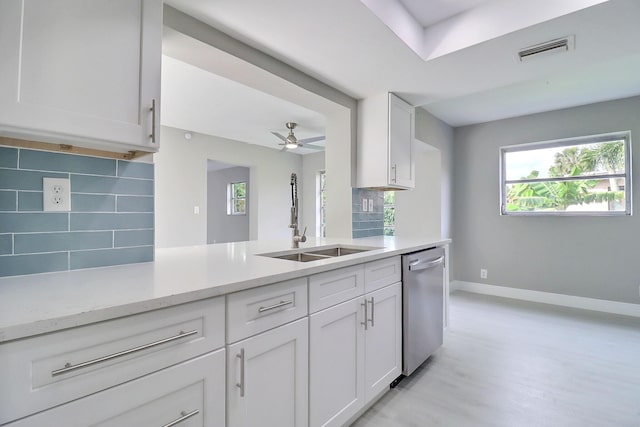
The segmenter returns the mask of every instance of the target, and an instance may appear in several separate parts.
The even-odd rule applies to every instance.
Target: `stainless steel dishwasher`
[[[403,374],[408,376],[442,345],[443,341],[444,280],[444,248],[433,248],[402,256],[403,298]]]

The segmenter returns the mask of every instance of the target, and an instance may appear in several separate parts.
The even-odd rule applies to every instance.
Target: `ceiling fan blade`
[[[288,150],[289,149],[285,146],[287,145],[283,146],[283,148],[278,151],[283,152],[284,152]],[[278,145],[282,145],[284,144],[280,144]]]
[[[326,137],[324,136],[320,136],[316,137],[306,138],[298,141],[301,142],[299,143],[306,144],[321,141],[326,139]]]
[[[271,133],[275,136],[282,140],[286,142],[286,137],[276,132],[272,131]]]
[[[315,146],[310,144],[308,145],[304,145],[304,147],[302,148],[308,149],[321,151],[325,150],[325,147],[321,146]]]

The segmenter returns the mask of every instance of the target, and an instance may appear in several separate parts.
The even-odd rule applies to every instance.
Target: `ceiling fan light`
[[[295,142],[287,141],[287,143],[285,145],[286,148],[289,149],[294,149],[298,147],[298,144]]]

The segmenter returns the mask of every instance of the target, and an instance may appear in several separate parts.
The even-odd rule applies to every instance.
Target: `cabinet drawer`
[[[308,314],[307,283],[306,277],[235,293],[227,295],[227,321],[228,329],[227,342],[232,343],[245,338],[303,317]]]
[[[220,297],[140,314],[16,341],[0,344],[0,424],[85,396],[139,377],[222,347],[224,343],[224,298]]]
[[[364,268],[362,264],[357,266],[349,267],[317,274],[309,277],[309,300],[310,312],[315,312],[358,296],[364,294]]]
[[[10,427],[35,427],[48,426],[83,427],[87,426],[112,427],[156,426],[202,427],[206,426],[221,427],[225,426],[225,349],[217,351],[133,381],[11,423]]]
[[[388,258],[371,262],[365,264],[365,292],[370,292],[401,281],[401,276],[402,272],[401,265],[401,256],[396,256],[394,257]]]

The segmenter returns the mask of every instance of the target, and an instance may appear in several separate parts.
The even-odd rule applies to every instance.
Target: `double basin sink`
[[[293,251],[271,253],[259,254],[261,256],[293,261],[300,262],[306,262],[322,260],[374,250],[383,248],[375,247],[354,246],[338,245],[329,246],[304,248]]]

